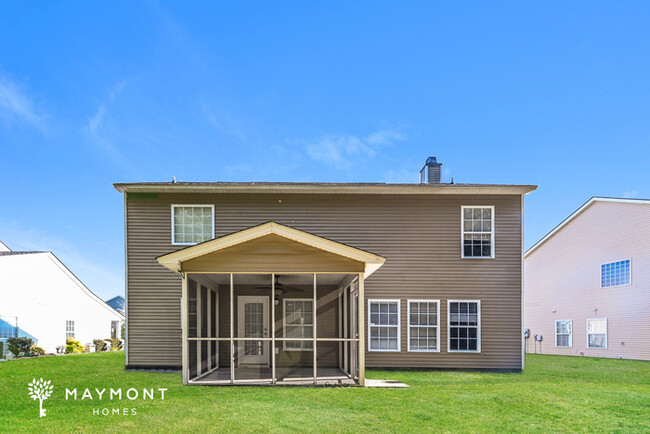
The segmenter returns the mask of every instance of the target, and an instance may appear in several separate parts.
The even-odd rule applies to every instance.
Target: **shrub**
[[[110,338],[104,340],[107,341],[111,344],[111,351],[116,351],[121,349],[122,345],[122,343],[120,339],[116,339]]]
[[[45,355],[46,353],[44,349],[38,346],[32,346],[30,350],[30,353],[33,355]]]
[[[22,354],[27,355],[34,344],[33,340],[31,338],[23,337],[14,337],[7,340],[8,350],[17,358]]]
[[[65,350],[66,354],[73,353],[79,353],[83,352],[83,348],[82,344],[78,341],[74,340],[74,338],[68,338],[66,342],[66,346]]]
[[[126,339],[126,326],[125,322],[122,322],[121,327],[121,332],[120,336],[122,339]]]
[[[95,339],[94,338],[93,343],[95,346],[95,351],[98,352],[106,351],[107,347],[107,343],[104,340],[100,339]]]

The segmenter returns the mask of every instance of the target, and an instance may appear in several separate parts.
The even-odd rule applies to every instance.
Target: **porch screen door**
[[[238,296],[238,337],[248,338],[265,337],[269,337],[269,298],[264,296]],[[246,340],[238,342],[238,360],[240,364],[268,364],[269,360],[269,341]]]

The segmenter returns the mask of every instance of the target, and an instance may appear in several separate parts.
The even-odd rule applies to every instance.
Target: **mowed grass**
[[[115,352],[28,359],[0,363],[0,432],[64,431],[69,432],[114,431],[184,432],[229,431],[355,431],[530,432],[589,431],[650,432],[650,362],[529,355],[525,372],[517,374],[429,371],[368,371],[368,378],[400,380],[410,385],[409,389],[240,387],[182,386],[180,374],[124,371],[124,353]],[[95,392],[92,400],[65,400],[65,389],[77,388],[80,398],[84,388],[111,389],[167,388],[165,399],[143,400],[98,400]],[[52,397],[43,402],[48,416],[38,418],[38,402],[28,398],[27,384],[35,377],[53,381],[54,389]],[[93,409],[136,409],[137,415],[93,415]]]

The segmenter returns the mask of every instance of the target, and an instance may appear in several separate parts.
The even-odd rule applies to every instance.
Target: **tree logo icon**
[[[31,383],[28,384],[29,396],[34,400],[38,399],[40,404],[39,406],[40,410],[40,417],[46,417],[46,411],[43,407],[43,401],[47,399],[51,396],[53,389],[54,385],[51,385],[51,381],[44,381],[42,377],[38,381],[34,378]]]

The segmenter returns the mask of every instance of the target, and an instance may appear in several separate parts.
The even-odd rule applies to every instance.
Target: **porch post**
[[[234,278],[232,273],[230,273],[230,342],[229,340],[230,348],[230,360],[231,380],[231,384],[233,384],[235,379],[234,364]]]
[[[358,350],[359,382],[360,386],[365,386],[365,348],[366,350],[365,341],[365,324],[364,309],[365,305],[364,284],[364,273],[358,273],[359,285],[359,292],[358,315],[358,321],[357,319],[359,336]]]
[[[272,279],[272,288],[270,304],[271,314],[271,345],[272,347],[270,353],[272,365],[272,384],[276,384],[276,373],[275,340],[276,332],[275,313],[276,309],[275,302],[275,273],[272,273],[271,277]]]
[[[317,316],[318,311],[317,306],[317,276],[314,272],[313,279],[313,378],[314,385],[318,384],[317,383],[317,343],[316,339],[317,335]]]
[[[182,275],[182,285],[181,308],[181,317],[182,339],[182,380],[183,384],[188,384],[189,376],[189,352],[188,329],[188,286],[187,275]]]
[[[202,298],[201,294],[202,290],[201,285],[198,281],[196,287],[197,285],[196,293],[197,297],[196,312],[196,317],[197,337],[203,337],[202,332]],[[197,356],[196,360],[197,366],[197,376],[202,374],[202,341],[196,341]]]

